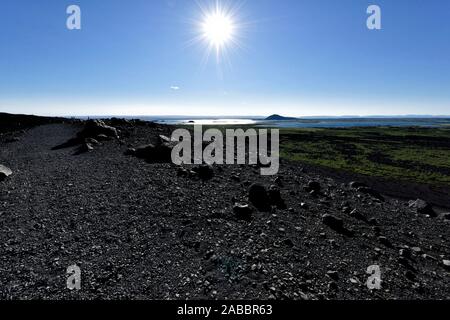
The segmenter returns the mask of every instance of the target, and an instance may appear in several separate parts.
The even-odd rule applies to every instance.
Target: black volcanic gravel
[[[170,127],[139,125],[121,127],[122,141],[113,140],[104,142],[89,153],[74,155],[75,147],[57,150],[50,150],[74,137],[82,127],[68,124],[51,124],[28,129],[16,142],[0,143],[0,163],[12,169],[14,174],[0,184],[0,299],[268,299],[450,299],[450,276],[442,261],[450,259],[450,222],[420,214],[408,206],[408,201],[386,197],[386,201],[380,201],[325,176],[302,170],[299,164],[282,161],[280,174],[276,177],[260,177],[258,168],[246,166],[214,166],[214,178],[203,181],[189,175],[180,175],[177,167],[171,164],[152,164],[140,159],[124,155],[128,147],[149,143],[159,134],[170,134]],[[259,212],[253,208],[251,220],[237,219],[233,210],[236,203],[248,203],[248,190],[251,184],[260,183],[268,189],[277,180],[286,209],[273,208],[267,212]],[[66,289],[66,268],[76,263],[82,270],[82,289],[76,292]],[[365,284],[369,275],[365,272],[370,265],[379,265],[382,273],[381,290],[369,290]],[[343,234],[325,225],[322,218],[326,213],[340,218],[352,234]],[[321,192],[315,195],[309,194],[307,186],[310,181],[320,182]],[[364,221],[349,214],[355,209],[368,220]]]

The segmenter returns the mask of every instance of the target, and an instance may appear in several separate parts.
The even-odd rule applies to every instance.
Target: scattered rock
[[[280,190],[277,186],[273,185],[272,184],[269,188],[269,189],[268,193],[271,204],[276,205],[277,207],[281,209],[285,209],[286,207],[286,205],[283,199],[282,199]]]
[[[118,132],[116,128],[107,125],[101,120],[87,120],[84,129],[78,133],[76,138],[69,139],[68,141],[62,144],[56,146],[51,149],[56,150],[73,147],[75,146],[79,146],[75,154],[78,155],[87,152],[92,151],[94,145],[100,145],[99,141],[109,140],[110,138],[114,138],[118,139]]]
[[[100,134],[98,135],[94,138],[98,141],[107,141],[111,139],[111,138],[104,134]]]
[[[408,280],[413,281],[416,279],[416,275],[410,270],[408,270],[405,272],[405,276]]]
[[[363,187],[365,187],[363,188],[367,187],[367,185],[361,182],[353,181],[354,182],[350,182],[349,186],[351,186],[349,187],[353,189],[357,189]]]
[[[448,270],[450,270],[450,260],[443,260],[443,261],[442,263],[444,268]]]
[[[372,228],[373,232],[377,235],[381,234],[381,230],[380,226],[376,225],[378,226],[373,226]]]
[[[332,280],[337,281],[339,280],[339,275],[337,271],[333,271],[331,270],[327,272],[327,276],[331,278]]]
[[[351,216],[359,220],[366,221],[367,221],[367,218],[360,212],[356,209],[354,209],[354,210],[350,212],[350,216]]]
[[[416,201],[411,201],[409,206],[412,208],[416,209],[417,213],[432,216],[436,216],[436,213],[430,204],[425,201],[421,199],[417,199]]]
[[[321,191],[321,184],[319,182],[315,181],[309,181],[309,182],[306,188],[308,190],[306,191],[318,193]]]
[[[352,232],[344,227],[344,223],[342,219],[333,215],[329,214],[326,214],[322,216],[322,220],[324,224],[328,226],[335,231],[339,233],[344,234],[350,236],[352,235]]]
[[[378,239],[379,242],[387,247],[392,247],[392,245],[390,241],[384,236],[379,236]]]
[[[12,174],[12,170],[5,166],[1,165],[0,166],[0,181],[2,181],[8,177]]]
[[[237,175],[233,175],[231,176],[231,180],[232,180],[236,182],[240,182],[241,180],[239,176]]]
[[[423,258],[427,260],[435,261],[439,260],[435,257],[427,254],[423,254],[422,257]]]
[[[398,262],[405,267],[411,270],[413,269],[411,265],[409,260],[402,256],[398,258]]]
[[[124,153],[125,155],[130,156],[136,156],[136,149],[134,148],[128,148]]]
[[[408,248],[404,248],[399,250],[399,254],[400,256],[405,258],[410,259],[412,255],[411,250],[407,249]]]
[[[274,179],[274,183],[281,187],[283,186],[283,181],[281,177],[279,176],[278,176]]]
[[[338,290],[338,284],[335,282],[333,281],[328,284],[328,289],[334,291]]]
[[[293,248],[294,246],[294,244],[292,240],[288,238],[283,240],[283,244],[287,246],[288,247]]]
[[[344,224],[342,219],[330,214],[326,214],[322,216],[322,219],[323,223],[332,228],[336,228],[338,229],[343,228]]]
[[[76,154],[78,155],[81,154],[93,151],[94,149],[94,147],[89,143],[85,143],[81,144],[75,153]]]
[[[89,138],[85,139],[85,142],[91,145],[98,145],[100,144],[99,141],[93,138]]]
[[[342,212],[345,214],[349,214],[353,211],[352,210],[351,208],[347,206],[343,206],[342,208]]]
[[[443,213],[439,216],[441,216],[441,218],[447,221],[450,221],[450,213]]]
[[[420,247],[412,247],[411,249],[414,253],[419,254],[423,251],[422,250]]]
[[[369,195],[370,196],[381,201],[384,201],[384,198],[380,193],[373,189],[368,187],[360,187],[356,190],[359,192],[363,194]]]

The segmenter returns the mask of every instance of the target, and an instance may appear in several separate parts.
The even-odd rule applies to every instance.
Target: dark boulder
[[[286,246],[290,248],[293,248],[295,245],[293,241],[291,239],[287,238],[283,240],[282,243]]]
[[[327,214],[326,214],[322,216],[322,220],[324,224],[335,230],[340,230],[344,228],[344,224],[342,219],[333,215]]]
[[[245,220],[247,221],[251,219],[252,214],[252,210],[248,204],[246,204],[236,203],[233,207],[233,211],[238,219],[241,220]]]
[[[2,181],[11,175],[12,175],[12,170],[5,166],[1,165],[0,166],[0,181]]]
[[[415,209],[417,213],[426,215],[435,216],[436,216],[436,213],[431,205],[425,201],[421,199],[417,199],[416,201],[411,201],[409,207]]]
[[[408,270],[405,272],[405,276],[408,280],[413,281],[417,280],[416,279],[416,277],[415,273],[410,270]]]
[[[118,138],[118,133],[116,128],[107,125],[101,120],[90,120],[86,122],[85,127],[82,131],[78,133],[78,137],[83,139],[88,138],[94,138],[99,136],[100,135],[104,135],[108,137]]]
[[[73,147],[75,146],[79,146],[75,153],[76,155],[87,152],[92,151],[94,145],[100,145],[99,141],[104,141],[108,140],[112,138],[118,138],[117,130],[113,127],[107,126],[103,121],[99,120],[90,120],[87,121],[83,130],[77,134],[77,137],[70,139],[66,142],[57,146],[53,147],[52,150],[56,150]]]
[[[279,176],[275,178],[274,181],[275,184],[281,187],[283,186],[283,179]]]
[[[331,278],[332,280],[337,281],[339,280],[339,275],[337,271],[331,270],[327,272],[327,276]]]
[[[133,155],[139,158],[145,159],[147,161],[151,163],[169,163],[172,161],[171,158],[172,150],[176,143],[172,141],[168,138],[160,135],[159,140],[156,144],[150,144],[144,145],[134,148],[129,149],[124,153],[127,155]]]
[[[249,192],[249,199],[252,204],[260,211],[269,211],[270,209],[270,201],[269,196],[266,189],[263,185],[257,183],[250,185]]]
[[[322,216],[322,222],[329,227],[335,231],[341,234],[348,236],[353,236],[353,231],[352,231],[348,229],[344,226],[344,221],[340,218],[336,216],[330,214],[326,214]]]
[[[189,171],[186,169],[182,167],[178,167],[177,172],[177,176],[180,177],[187,177],[189,175]]]
[[[282,199],[280,190],[277,186],[273,185],[272,184],[269,188],[268,193],[270,201],[271,204],[276,206],[281,209],[285,209],[286,207],[286,205],[283,199]]]
[[[131,148],[127,149],[126,154],[131,155],[133,155],[139,158],[146,159],[150,158],[154,156],[156,147],[152,144],[148,144],[146,145],[142,145],[135,148]]]
[[[193,168],[192,171],[196,173],[200,179],[205,180],[209,180],[213,178],[214,176],[214,170],[212,167],[212,166],[204,164]]]

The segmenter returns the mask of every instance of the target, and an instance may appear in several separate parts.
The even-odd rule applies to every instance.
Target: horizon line
[[[174,115],[154,114],[150,115],[140,114],[129,115],[123,114],[84,114],[72,115],[41,113],[43,114],[32,113],[28,114],[24,113],[12,113],[0,111],[0,113],[18,115],[40,116],[45,117],[62,117],[66,118],[79,117],[120,117],[124,118],[141,117],[176,118],[222,118],[220,119],[229,118],[258,118],[263,119],[273,115],[278,115],[280,114],[264,115],[181,115]],[[405,118],[409,117],[420,118],[420,117],[427,118],[450,118],[450,114],[447,115],[443,114],[396,114],[392,115],[384,114],[359,115],[355,114],[341,115],[329,115],[302,115],[298,116],[288,115],[280,115],[281,117],[302,119],[303,118],[378,118]]]

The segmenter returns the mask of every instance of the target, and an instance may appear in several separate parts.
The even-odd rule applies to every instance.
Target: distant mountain
[[[265,120],[270,121],[286,121],[297,120],[297,118],[291,117],[286,117],[276,114],[275,114],[266,118]]]

